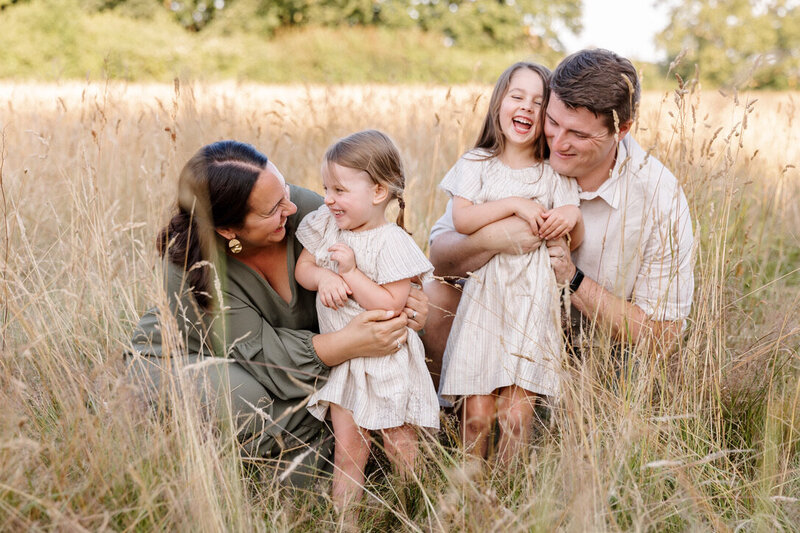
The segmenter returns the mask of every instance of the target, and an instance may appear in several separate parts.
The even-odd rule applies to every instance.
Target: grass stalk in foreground
[[[222,138],[238,138],[264,149],[293,182],[319,190],[318,160],[333,139],[369,126],[386,130],[401,147],[409,174],[408,217],[420,246],[445,202],[434,187],[474,137],[488,88],[317,87],[295,88],[194,86],[144,89],[113,85],[55,88],[25,87],[8,94],[2,127],[5,145],[0,173],[4,195],[2,354],[0,368],[0,523],[3,529],[236,531],[333,529],[337,521],[323,489],[297,495],[280,488],[264,464],[242,466],[229,426],[210,426],[197,397],[173,394],[159,416],[143,406],[124,378],[121,357],[134,322],[146,308],[164,301],[153,237],[169,211],[178,170],[199,145]],[[616,369],[609,344],[599,343],[587,358],[570,363],[565,390],[519,463],[510,469],[463,459],[451,418],[440,438],[424,442],[424,464],[413,481],[404,486],[377,460],[368,484],[360,525],[377,529],[438,530],[746,530],[794,530],[800,527],[800,423],[798,260],[798,169],[788,166],[800,159],[800,149],[789,141],[794,117],[788,95],[712,95],[689,83],[666,95],[646,94],[634,136],[673,170],[685,189],[696,221],[696,294],[690,324],[675,354],[650,346],[635,352],[637,378],[609,384]]]

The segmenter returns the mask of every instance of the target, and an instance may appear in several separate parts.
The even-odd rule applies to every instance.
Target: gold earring
[[[228,246],[230,250],[233,254],[237,254],[241,252],[242,250],[242,245],[240,241],[238,239],[234,237],[228,241]]]

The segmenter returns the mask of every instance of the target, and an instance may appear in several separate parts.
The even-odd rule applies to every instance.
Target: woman
[[[182,380],[162,380],[165,375],[177,376],[177,365],[193,365],[183,373],[220,415],[229,404],[245,455],[278,460],[285,473],[280,477],[296,484],[309,481],[308,476],[329,468],[332,439],[324,425],[305,410],[305,400],[315,389],[317,377],[327,375],[329,368],[354,357],[386,355],[397,351],[406,339],[406,325],[420,330],[427,316],[427,299],[419,289],[412,292],[405,312],[394,318],[390,312],[372,311],[362,313],[340,331],[318,335],[315,295],[295,282],[294,269],[302,247],[293,235],[303,217],[323,204],[320,195],[286,183],[279,170],[252,146],[234,141],[222,141],[203,147],[185,165],[179,179],[178,212],[160,233],[157,245],[166,262],[165,281],[171,316],[161,316],[156,308],[142,316],[131,343],[137,356],[129,357],[129,372],[153,395]],[[211,356],[230,358],[231,364],[215,364]],[[188,355],[179,362],[167,356]]]

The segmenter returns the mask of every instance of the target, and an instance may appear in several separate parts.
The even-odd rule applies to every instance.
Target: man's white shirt
[[[691,218],[686,198],[676,178],[660,161],[649,155],[628,135],[619,144],[616,163],[610,177],[594,192],[580,192],[580,208],[584,218],[585,236],[582,245],[572,253],[573,262],[588,276],[613,294],[637,305],[653,320],[683,320],[689,315],[694,288],[693,265],[693,236]],[[441,233],[455,230],[452,219],[452,201],[448,201],[445,213],[432,228],[430,238],[431,242]]]

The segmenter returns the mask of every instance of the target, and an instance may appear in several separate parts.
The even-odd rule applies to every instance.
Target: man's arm
[[[650,319],[641,307],[614,295],[592,279],[585,276],[579,287],[571,296],[571,303],[582,315],[594,320],[602,327],[608,328],[621,340],[626,339],[635,344],[651,338],[666,347],[672,347],[681,333],[682,322],[669,320],[659,321]],[[552,267],[558,283],[562,285],[569,284],[576,272],[576,268],[572,261],[564,239],[547,242]]]
[[[530,224],[517,216],[511,216],[487,225],[470,235],[465,235],[452,231],[443,232],[435,237],[430,246],[430,260],[435,269],[434,274],[440,276],[451,276],[462,277],[486,264],[497,253],[519,254],[531,252],[541,245],[541,239],[533,234]]]

